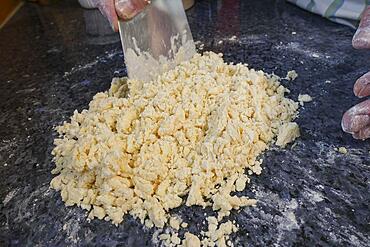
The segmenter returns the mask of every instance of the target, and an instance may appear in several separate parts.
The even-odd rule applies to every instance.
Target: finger
[[[106,0],[102,1],[99,1],[98,6],[99,9],[102,13],[108,20],[110,24],[114,31],[118,31],[118,19],[114,4],[114,0]]]
[[[342,130],[348,133],[353,134],[359,131],[363,128],[370,124],[370,117],[367,115],[359,115],[351,117],[346,117],[348,116],[344,115],[342,121]]]
[[[115,6],[118,16],[123,20],[129,20],[131,19],[144,9],[147,4],[148,4],[148,0],[116,0],[115,2]]]
[[[356,96],[361,98],[364,97],[370,96],[370,72],[367,73],[359,78],[356,82],[354,86],[354,93]]]
[[[342,128],[345,132],[353,134],[360,131],[360,130],[369,125],[370,125],[370,100],[366,100],[366,101],[359,103],[361,104],[356,105],[348,110],[343,116],[341,126],[342,124]]]
[[[360,24],[353,38],[352,43],[353,47],[357,49],[369,49],[370,47],[370,7],[367,7],[363,13],[362,16]]]
[[[358,132],[353,134],[353,137],[356,139],[364,140],[370,138],[370,125],[369,125],[365,127]]]

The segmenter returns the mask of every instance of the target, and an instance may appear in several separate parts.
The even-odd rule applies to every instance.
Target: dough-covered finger
[[[360,24],[353,38],[352,43],[353,47],[357,49],[370,49],[370,7],[367,7],[363,13],[362,16]]]
[[[354,106],[347,111],[343,116],[342,121],[342,128],[345,132],[353,134],[370,125],[370,100],[367,100],[363,102]]]
[[[359,131],[370,124],[370,117],[367,115],[347,116],[346,117],[346,113],[343,117],[342,122],[342,128],[345,132],[353,134]]]
[[[143,10],[146,5],[147,5],[149,1],[147,0],[115,0],[115,5],[116,11],[119,17],[123,20],[129,20],[131,19]]]
[[[359,139],[364,140],[370,138],[370,125],[369,125],[365,127],[359,131],[353,134],[353,136],[355,139]]]
[[[364,97],[370,96],[370,72],[367,73],[359,78],[356,82],[354,86],[354,93],[356,96],[361,98]]]

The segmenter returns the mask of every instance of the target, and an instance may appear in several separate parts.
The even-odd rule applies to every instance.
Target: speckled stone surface
[[[360,101],[353,96],[352,85],[357,78],[369,70],[370,53],[357,51],[351,48],[351,40],[354,30],[330,22],[282,1],[257,0],[253,1],[226,0],[222,1],[198,1],[195,7],[187,12],[194,38],[204,45],[204,49],[223,53],[226,61],[247,63],[252,67],[285,76],[287,71],[295,69],[300,76],[293,82],[283,81],[292,92],[287,96],[297,100],[298,93],[309,93],[314,100],[301,108],[298,120],[302,134],[295,146],[282,150],[274,148],[264,154],[263,174],[252,178],[251,185],[242,193],[260,200],[257,207],[232,212],[230,217],[240,225],[240,231],[230,237],[236,246],[369,246],[370,240],[370,142],[353,140],[351,136],[342,132],[340,126],[341,116],[346,109]],[[146,230],[135,220],[128,216],[118,227],[100,220],[86,221],[86,212],[76,207],[65,207],[59,194],[49,188],[53,165],[51,152],[55,135],[53,127],[68,119],[74,109],[85,109],[95,93],[108,89],[112,76],[126,75],[118,36],[112,33],[96,11],[80,9],[75,1],[63,1],[55,6],[40,7],[27,3],[0,32],[0,246],[156,246],[151,239],[156,229]],[[204,213],[213,214],[209,209],[181,207],[173,211],[189,223],[189,230],[196,233],[205,228]],[[348,155],[340,154],[333,149],[342,146],[348,148]]]

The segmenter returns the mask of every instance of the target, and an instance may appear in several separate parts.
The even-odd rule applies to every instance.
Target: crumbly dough
[[[296,138],[300,136],[300,133],[298,124],[294,122],[290,122],[282,125],[279,129],[279,131],[276,143],[277,146],[284,147],[289,143],[296,139]]]
[[[164,245],[169,247],[180,246],[181,242],[182,242],[180,238],[179,237],[177,232],[173,232],[175,233],[166,233],[159,235],[159,239],[164,243]]]
[[[201,245],[200,239],[195,235],[192,234],[188,232],[184,234],[185,238],[183,242],[183,247],[200,247]]]
[[[115,224],[122,223],[125,214],[132,215],[148,227],[155,226],[162,229],[168,223],[175,229],[183,224],[170,216],[169,211],[183,204],[191,205],[209,206],[219,213],[217,219],[209,218],[209,233],[201,240],[203,246],[224,246],[229,234],[236,231],[237,227],[232,222],[217,223],[233,209],[256,204],[256,200],[231,194],[236,191],[242,191],[250,181],[245,172],[260,174],[262,161],[256,158],[273,143],[278,134],[276,145],[284,146],[299,135],[298,125],[292,121],[297,115],[298,103],[284,97],[287,90],[280,83],[276,77],[267,75],[261,71],[255,71],[242,64],[233,65],[224,63],[222,55],[206,51],[203,56],[197,54],[190,60],[165,73],[152,82],[144,84],[138,81],[115,78],[109,91],[95,95],[87,110],[80,112],[75,111],[70,121],[56,128],[60,136],[55,139],[55,147],[52,152],[56,166],[52,173],[57,175],[51,182],[51,187],[60,191],[63,200],[67,206],[77,205],[89,211],[89,218],[110,220]],[[182,241],[177,234],[163,235],[162,240],[172,245],[178,245]],[[188,234],[184,236],[186,243],[198,243],[198,239]]]
[[[208,226],[208,231],[204,233],[204,237],[205,236],[201,242],[201,245],[205,247],[212,247],[216,245],[216,246],[220,247],[224,247],[228,246],[227,244],[226,244],[229,239],[229,235],[238,231],[238,227],[230,221],[224,222],[226,223],[219,224],[218,219],[212,216],[207,218]],[[233,246],[233,244],[229,245],[230,246]]]
[[[310,95],[306,94],[299,94],[298,99],[299,102],[302,107],[304,104],[305,103],[310,102],[312,101],[312,97]]]

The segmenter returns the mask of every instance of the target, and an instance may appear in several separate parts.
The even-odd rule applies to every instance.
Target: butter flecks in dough
[[[279,132],[277,138],[276,145],[279,146],[284,147],[289,143],[296,139],[296,138],[300,136],[300,133],[298,124],[294,122],[284,123],[279,129]]]
[[[218,220],[229,214],[230,210],[256,204],[255,200],[244,197],[231,196],[231,193],[244,189],[250,178],[243,174],[249,171],[257,174],[261,173],[261,163],[257,158],[278,136],[276,144],[282,146],[298,136],[299,130],[297,124],[290,122],[296,117],[298,104],[283,96],[288,90],[281,85],[277,78],[249,68],[242,64],[232,65],[224,63],[221,55],[206,51],[203,56],[197,54],[190,60],[165,73],[150,83],[143,84],[137,81],[115,78],[109,91],[95,95],[88,108],[80,113],[75,111],[70,121],[56,128],[60,136],[55,141],[55,147],[52,152],[56,166],[52,173],[58,174],[51,182],[51,187],[61,192],[62,198],[66,205],[77,205],[90,211],[89,217],[110,220],[115,224],[122,222],[124,215],[130,214],[147,226],[164,227],[170,219],[169,210],[178,207],[182,204],[208,206],[219,212]],[[178,242],[177,237],[170,237],[169,243]],[[226,239],[216,239],[223,244]],[[228,229],[226,224],[222,229]]]

